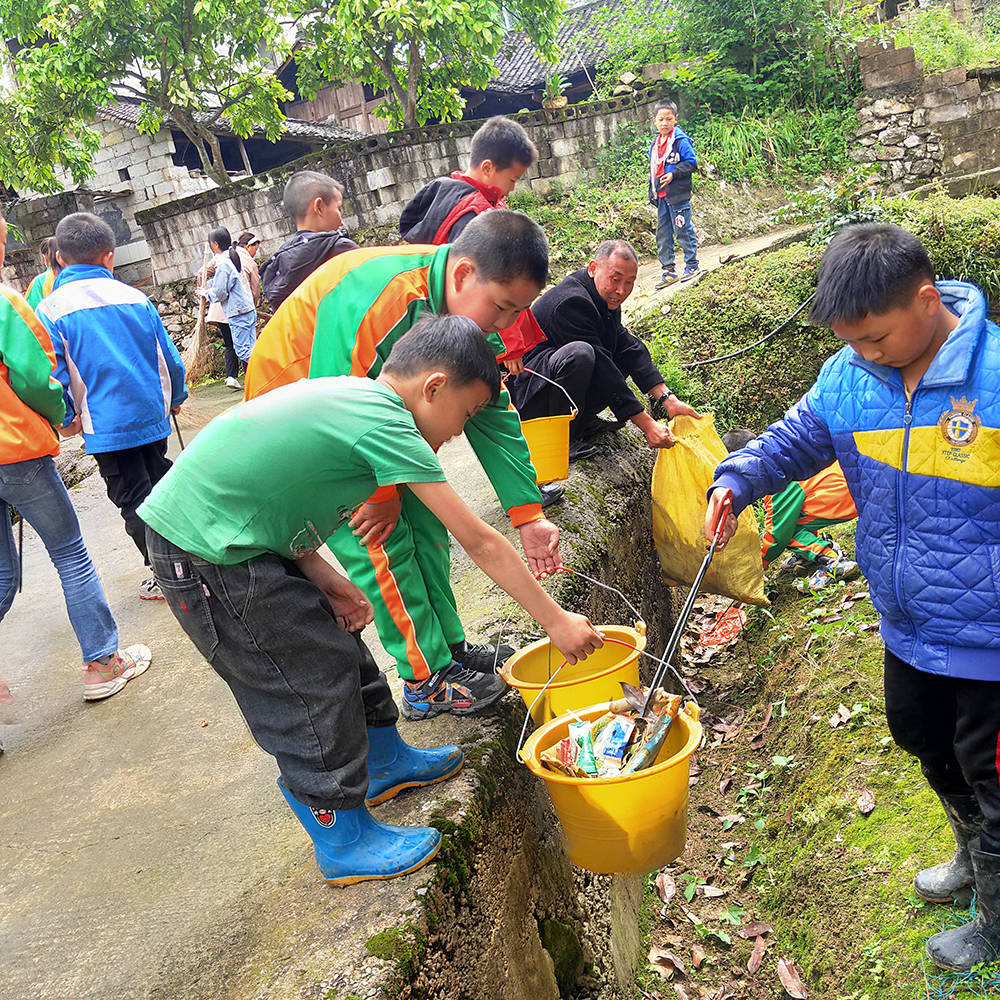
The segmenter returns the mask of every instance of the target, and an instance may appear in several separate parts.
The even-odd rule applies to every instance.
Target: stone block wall
[[[226,226],[234,235],[243,229],[254,231],[263,241],[263,253],[269,253],[295,229],[280,205],[285,180],[298,169],[316,169],[330,174],[345,183],[345,223],[351,228],[396,222],[404,206],[425,183],[467,164],[472,136],[482,121],[462,121],[449,124],[369,136],[362,140],[340,144],[266,173],[136,213],[150,247],[154,278],[159,285],[192,276],[200,266],[208,231],[216,225]],[[651,120],[652,105],[667,93],[666,84],[657,83],[638,93],[601,102],[589,102],[559,110],[515,114],[539,149],[539,161],[526,177],[533,191],[544,192],[557,180],[569,184],[593,172],[600,148],[611,140],[619,123]]]
[[[996,167],[1000,153],[1000,67],[967,70],[964,66],[926,76],[911,47],[896,49],[892,41],[861,43],[858,48],[865,94],[856,101],[859,126],[851,156],[856,163],[878,165],[898,189],[912,188],[936,179],[948,179]]]

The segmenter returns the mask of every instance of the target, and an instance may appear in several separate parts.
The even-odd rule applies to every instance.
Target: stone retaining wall
[[[372,136],[353,142],[343,143],[263,174],[136,213],[151,251],[154,278],[158,285],[192,276],[200,264],[208,230],[220,224],[235,234],[249,229],[261,237],[267,254],[295,230],[280,204],[286,179],[297,169],[314,169],[329,173],[345,183],[345,221],[350,229],[396,221],[405,205],[422,185],[467,163],[472,136],[482,121],[464,121]],[[556,111],[531,112],[513,116],[526,128],[539,150],[539,161],[526,177],[533,191],[545,192],[556,179],[568,184],[593,172],[600,148],[612,139],[619,123],[650,120],[653,104],[667,92],[665,83],[656,83],[638,93],[605,101],[584,103]]]
[[[926,77],[911,47],[897,49],[892,41],[860,43],[858,50],[865,93],[856,103],[859,128],[851,157],[858,163],[879,166],[898,189],[911,188],[935,179],[972,173],[995,165],[1000,151],[1000,66],[969,70],[959,67]]]

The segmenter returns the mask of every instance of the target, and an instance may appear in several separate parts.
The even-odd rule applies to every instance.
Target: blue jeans
[[[118,648],[118,633],[100,580],[84,545],[77,516],[66,489],[50,455],[30,460],[0,465],[0,515],[4,523],[0,526],[0,622],[11,606],[19,583],[18,557],[6,504],[13,505],[38,534],[59,574],[69,618],[81,647],[83,662],[89,662],[114,653]]]
[[[669,205],[665,199],[657,199],[657,253],[663,274],[675,273],[675,238],[680,244],[684,257],[686,273],[699,270],[699,263],[697,257],[698,239],[693,227],[690,202]]]
[[[255,310],[227,318],[234,350],[238,358],[245,363],[249,361],[256,339],[256,325],[257,315]]]

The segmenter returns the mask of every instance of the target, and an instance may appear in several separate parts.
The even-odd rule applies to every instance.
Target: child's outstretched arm
[[[708,492],[709,502],[705,525],[706,536],[710,541],[724,491],[729,490],[733,495],[732,515],[728,516],[722,539],[723,548],[735,532],[738,516],[743,509],[762,496],[779,492],[790,482],[808,478],[830,465],[836,456],[829,427],[820,412],[818,392],[815,385],[787,414],[744,448],[729,455],[716,469],[713,483]]]
[[[510,543],[500,534],[477,517],[446,482],[412,483],[407,486],[445,526],[478,566],[503,589],[542,626],[554,644],[572,665],[603,645],[603,640],[585,616],[566,611],[548,596],[532,576]]]

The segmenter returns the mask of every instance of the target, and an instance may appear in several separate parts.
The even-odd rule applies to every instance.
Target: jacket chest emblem
[[[939,419],[938,425],[946,442],[955,447],[967,447],[975,441],[981,428],[981,419],[973,412],[979,398],[970,401],[963,395],[959,400],[951,397],[951,409],[944,412]]]

